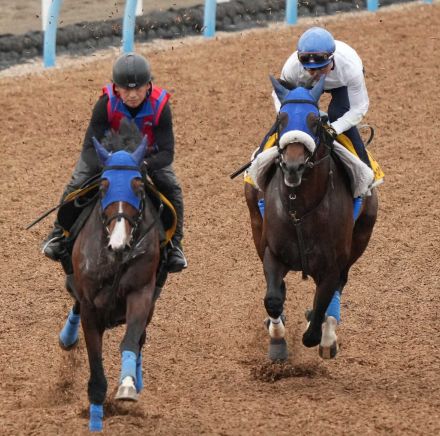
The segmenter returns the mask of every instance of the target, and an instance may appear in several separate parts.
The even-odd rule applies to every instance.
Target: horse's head
[[[107,233],[109,249],[118,253],[130,247],[134,232],[142,218],[143,202],[145,195],[140,167],[145,153],[147,140],[145,136],[133,153],[121,150],[113,153],[107,151],[100,142],[93,138],[94,145],[100,161],[105,166],[101,177],[100,194],[100,200],[103,222]]]
[[[282,86],[277,80],[271,77],[272,84],[280,102],[281,106],[278,116],[279,125],[278,144],[280,156],[279,162],[284,175],[284,181],[287,186],[291,187],[295,187],[301,184],[303,174],[306,168],[313,165],[311,159],[315,154],[320,142],[319,133],[321,124],[318,105],[319,98],[323,91],[324,77],[310,90],[302,87],[298,87],[290,91]]]

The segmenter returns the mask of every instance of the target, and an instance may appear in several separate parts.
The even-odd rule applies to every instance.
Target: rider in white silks
[[[331,93],[331,100],[328,109],[328,117],[330,125],[327,130],[334,140],[339,134],[343,133],[350,139],[359,158],[363,164],[355,158],[355,163],[360,165],[371,179],[363,188],[365,195],[365,188],[372,188],[374,177],[369,158],[357,127],[368,110],[369,100],[365,82],[363,64],[356,51],[344,42],[334,40],[333,36],[325,29],[318,27],[313,27],[304,32],[298,41],[297,49],[287,60],[282,70],[279,81],[286,89],[293,89],[297,87],[311,88],[324,75],[324,91]],[[336,327],[340,320],[340,292],[336,291],[326,313],[326,320],[322,326],[322,337],[319,349],[322,358],[334,358],[337,352],[337,344]],[[277,319],[268,319],[267,325],[271,338],[280,339],[284,337],[284,321],[281,317]],[[272,94],[277,112],[281,105],[274,90]],[[363,201],[359,196],[355,201],[355,209],[357,199],[359,209]],[[339,146],[343,148],[340,144],[335,143],[335,147]]]
[[[318,81],[321,76],[325,75],[324,91],[331,93],[331,100],[328,109],[328,115],[331,128],[330,133],[335,137],[342,132],[350,139],[359,157],[366,165],[371,166],[362,139],[356,126],[360,123],[367,112],[369,105],[369,100],[365,82],[363,64],[356,51],[344,42],[335,40],[327,30],[319,27],[314,27],[303,33],[298,42],[297,49],[287,60],[283,67],[279,80],[282,85],[290,89],[300,86],[310,88]],[[276,109],[279,110],[280,104],[274,91],[273,96]]]

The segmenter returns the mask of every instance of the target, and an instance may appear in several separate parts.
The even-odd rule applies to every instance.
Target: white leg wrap
[[[276,318],[278,319],[269,318],[270,321],[268,330],[269,332],[270,337],[274,339],[279,339],[284,338],[285,334],[285,328],[283,323],[280,317]]]
[[[322,325],[322,336],[320,345],[323,347],[330,347],[333,343],[337,341],[336,330],[337,325],[337,321],[334,317],[330,316],[328,316],[326,320]]]

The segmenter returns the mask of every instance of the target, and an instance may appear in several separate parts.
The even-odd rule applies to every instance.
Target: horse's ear
[[[320,79],[309,92],[316,102],[318,102],[320,97],[322,94],[324,90],[325,75],[322,75]]]
[[[102,164],[104,165],[110,155],[110,154],[96,138],[97,137],[93,137],[92,140],[93,140],[93,144],[97,153],[99,159]]]
[[[307,125],[310,131],[311,133],[312,131],[313,136],[316,137],[318,133],[318,129],[320,120],[319,116],[318,116],[312,112],[307,115]]]
[[[279,83],[280,82],[271,75],[269,77],[270,79],[275,92],[280,102],[282,104],[286,97],[289,92],[289,90]]]
[[[142,162],[145,155],[145,153],[147,145],[147,136],[145,135],[142,140],[142,141],[136,149],[131,155],[137,164],[137,165],[141,165]]]

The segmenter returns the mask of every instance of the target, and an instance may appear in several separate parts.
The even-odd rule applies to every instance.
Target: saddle
[[[94,179],[83,187],[67,195],[62,206],[58,210],[57,218],[59,223],[63,229],[67,244],[68,251],[71,253],[74,242],[80,231],[86,222],[97,202],[100,184],[99,180]],[[161,247],[165,247],[174,235],[177,223],[177,217],[175,209],[171,202],[161,193],[157,189],[151,182],[145,180],[145,192],[159,216],[162,225],[161,234]]]

